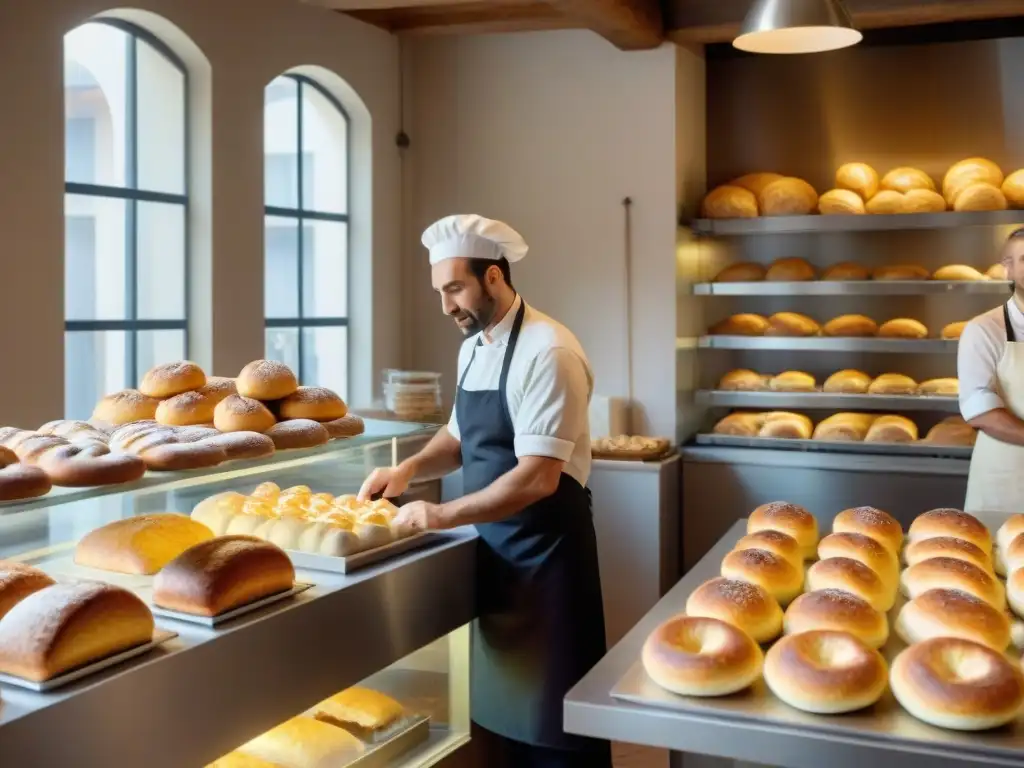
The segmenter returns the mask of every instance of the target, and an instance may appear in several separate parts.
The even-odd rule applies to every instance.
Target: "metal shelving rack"
[[[819,233],[836,232],[841,233],[945,229],[972,226],[990,226],[1024,224],[1024,211],[1008,210],[985,212],[953,212],[887,215],[819,215],[722,219],[696,219],[687,224],[695,234],[710,236],[752,235],[788,233]]]

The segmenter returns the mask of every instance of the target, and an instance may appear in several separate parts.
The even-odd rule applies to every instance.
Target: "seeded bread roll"
[[[1002,652],[1009,646],[1011,639],[1011,627],[1008,615],[980,599],[965,592],[953,589],[933,589],[924,592],[903,606],[895,622],[895,631],[908,645],[939,637],[953,637],[973,641]]]
[[[330,440],[330,435],[326,427],[316,421],[308,419],[294,419],[287,421],[279,422],[266,430],[265,435],[273,440],[276,450],[307,448],[325,444]]]
[[[783,501],[774,501],[759,506],[750,515],[747,522],[747,534],[768,530],[778,531],[796,539],[806,560],[814,559],[819,538],[817,519],[805,508],[797,504]]]
[[[846,632],[856,637],[871,648],[881,648],[887,642],[889,634],[888,622],[885,614],[875,609],[866,601],[850,593],[837,589],[825,589],[806,593],[798,597],[787,609],[784,619],[785,634],[789,635],[818,630]]]
[[[868,536],[884,546],[895,555],[899,555],[903,540],[903,532],[900,523],[885,511],[869,506],[863,506],[844,510],[833,519],[832,528],[836,534],[850,533]]]
[[[722,563],[721,576],[727,579],[745,581],[763,588],[782,606],[787,605],[801,593],[804,577],[803,571],[784,559],[765,550],[750,549],[752,550],[734,550],[726,555]]]
[[[974,516],[960,510],[948,508],[940,508],[921,513],[912,523],[908,532],[908,540],[912,541],[943,536],[949,536],[969,541],[985,552],[990,552],[992,548],[992,537],[986,526]]]
[[[758,549],[768,551],[790,562],[795,566],[802,568],[804,559],[802,550],[797,540],[790,535],[774,530],[767,529],[747,534],[738,541],[733,550]]]
[[[859,561],[844,557],[834,557],[818,561],[809,568],[806,575],[806,588],[808,592],[820,590],[833,589],[844,591],[864,600],[877,610],[884,613],[893,607],[895,600],[895,593],[876,572]]]
[[[901,579],[901,591],[912,600],[931,589],[953,589],[963,591],[985,601],[1000,611],[1005,610],[1007,594],[1001,582],[990,572],[962,560],[946,557],[939,557],[922,561],[904,570]]]

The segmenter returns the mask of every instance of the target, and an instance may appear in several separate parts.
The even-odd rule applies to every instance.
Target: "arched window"
[[[105,394],[134,385],[153,364],[187,358],[187,276],[188,212],[187,179],[187,73],[183,64],[162,42],[138,28],[115,20],[95,20],[69,31],[64,40],[65,132],[65,413],[68,418],[88,418],[97,400]]]
[[[265,91],[265,304],[267,357],[290,364],[303,383],[328,386],[346,397],[348,386],[348,249],[349,133],[348,116],[340,103],[313,79],[289,73],[270,82]]]

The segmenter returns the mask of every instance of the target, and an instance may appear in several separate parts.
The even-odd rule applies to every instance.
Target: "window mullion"
[[[133,190],[138,189],[138,42],[135,35],[129,35],[126,65],[126,121],[126,166],[125,171],[126,187]],[[127,200],[125,213],[126,231],[125,235],[126,315],[129,320],[138,320],[137,266],[138,204],[137,200]],[[128,331],[125,345],[126,353],[126,383],[131,387],[137,386],[138,332],[133,329]]]
[[[305,318],[304,293],[304,222],[302,214],[305,207],[304,190],[304,137],[303,133],[304,123],[304,104],[303,95],[304,84],[301,79],[296,79],[297,85],[297,108],[296,112],[297,120],[297,208],[298,212],[297,225],[297,258],[298,298],[297,305],[299,318]],[[304,334],[301,326],[298,330],[298,376],[300,382],[305,380]]]

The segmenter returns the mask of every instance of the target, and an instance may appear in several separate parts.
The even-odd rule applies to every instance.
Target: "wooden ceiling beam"
[[[483,34],[570,28],[580,26],[568,20],[544,0],[503,0],[499,2],[484,2],[477,0],[449,5],[440,5],[436,3],[428,6],[399,7],[384,9],[365,9],[346,11],[348,15],[395,33],[414,35],[458,34]]]
[[[622,50],[640,50],[658,48],[664,41],[664,26],[660,3],[656,0],[549,0],[553,8],[583,27],[593,30]]]

